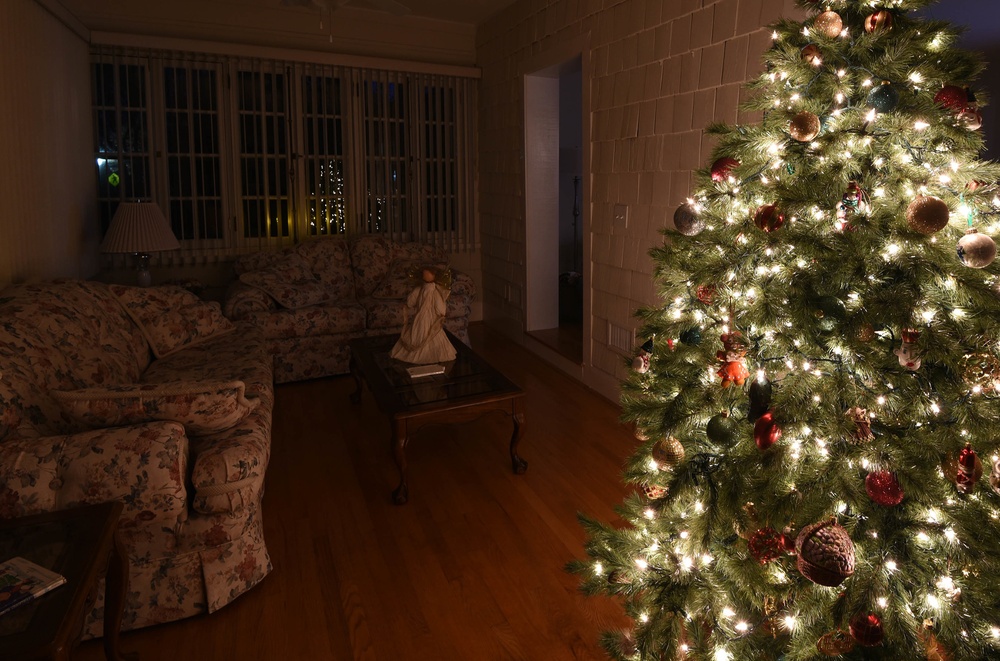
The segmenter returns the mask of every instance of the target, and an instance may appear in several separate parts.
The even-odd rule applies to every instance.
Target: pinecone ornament
[[[836,587],[853,574],[855,557],[853,544],[846,530],[833,519],[828,519],[805,527],[800,532],[796,540],[796,550],[798,554],[797,568],[806,578],[820,585],[831,587]]]

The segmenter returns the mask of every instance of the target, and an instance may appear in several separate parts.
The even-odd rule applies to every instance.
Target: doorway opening
[[[582,58],[578,56],[525,78],[525,149],[527,249],[527,333],[578,366],[583,364],[585,273],[584,251],[585,227],[584,199],[588,196],[584,188],[583,163],[583,105]]]

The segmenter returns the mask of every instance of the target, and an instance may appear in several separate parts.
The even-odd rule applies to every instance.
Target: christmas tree
[[[1000,658],[1000,368],[1000,301],[995,254],[998,165],[977,159],[983,147],[974,84],[982,59],[955,48],[958,30],[915,13],[933,0],[798,0],[809,18],[777,23],[747,110],[759,111],[760,124],[710,127],[717,144],[710,166],[698,172],[689,201],[678,209],[663,245],[652,250],[659,304],[641,310],[643,345],[622,392],[623,420],[634,425],[638,449],[626,464],[624,480],[637,486],[613,526],[583,517],[588,559],[570,563],[587,593],[619,596],[635,627],[604,634],[603,643],[613,659],[674,660],[923,659],[976,660]]]

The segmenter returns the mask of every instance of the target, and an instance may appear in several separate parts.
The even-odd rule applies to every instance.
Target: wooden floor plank
[[[576,661],[605,659],[598,643],[599,630],[626,625],[620,606],[608,599],[582,597],[576,578],[563,572],[564,563],[582,556],[583,532],[575,520],[578,510],[609,521],[627,491],[620,481],[620,468],[635,443],[628,429],[618,422],[619,408],[479,323],[472,328],[473,348],[525,390],[526,432],[519,453],[530,463],[526,475],[513,475],[509,461],[510,418],[495,414],[461,425],[427,427],[414,434],[408,447],[410,502],[401,508],[391,503],[390,494],[398,479],[391,457],[388,425],[367,391],[359,406],[348,402],[355,383],[346,376],[277,386],[271,462],[267,472],[263,514],[265,533],[275,570],[258,586],[218,613],[123,634],[123,648],[139,652],[143,661],[186,660],[434,661]],[[96,661],[103,658],[98,640],[80,646],[77,661]]]

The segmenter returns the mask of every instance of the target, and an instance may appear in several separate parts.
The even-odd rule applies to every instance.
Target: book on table
[[[25,604],[29,603],[38,597],[65,583],[67,578],[59,574],[21,557],[14,557],[0,564],[0,615]]]

